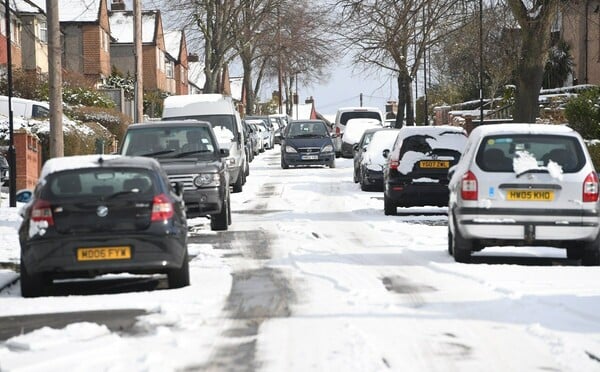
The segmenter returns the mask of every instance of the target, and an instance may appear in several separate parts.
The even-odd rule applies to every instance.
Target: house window
[[[49,42],[48,41],[47,34],[47,23],[45,22],[40,22],[38,25],[38,33],[40,42],[45,43]]]
[[[166,62],[165,60],[166,76],[168,78],[174,78],[174,66],[172,61],[167,60]]]
[[[163,51],[159,49],[157,49],[157,55],[156,53],[157,58],[157,62],[158,70],[162,72],[165,72],[165,59],[166,57]]]
[[[2,35],[6,35],[6,31],[5,22],[6,22],[4,14],[1,14],[0,17],[0,32]]]
[[[21,25],[16,20],[12,22],[10,31],[11,33],[11,41],[16,45],[20,45],[20,43]]]

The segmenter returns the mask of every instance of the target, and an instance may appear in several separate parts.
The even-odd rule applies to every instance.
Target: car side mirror
[[[229,149],[220,149],[220,157],[223,158],[229,157],[230,154]]]
[[[359,147],[359,144],[357,143],[356,142],[353,146],[353,151],[356,151],[354,152],[358,151]]]
[[[385,159],[387,159],[389,155],[390,150],[388,149],[384,149],[386,150],[383,150],[382,154]]]

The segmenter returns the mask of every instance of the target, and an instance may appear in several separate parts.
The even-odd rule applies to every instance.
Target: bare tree
[[[464,8],[457,5],[463,4],[464,0],[407,0],[403,1],[387,0],[375,1],[339,0],[335,7],[341,14],[338,30],[348,46],[354,50],[354,62],[373,68],[388,70],[397,74],[398,92],[398,114],[397,127],[402,126],[402,119],[406,116],[406,123],[410,125],[414,124],[414,116],[412,92],[412,82],[420,67],[422,58],[427,49],[436,44],[444,37],[459,26],[464,15]]]
[[[520,28],[519,32],[521,44],[520,53],[518,57],[518,66],[516,78],[516,88],[514,118],[515,122],[523,122],[530,123],[535,122],[538,112],[538,105],[539,93],[542,86],[545,64],[550,46],[551,28],[561,5],[567,3],[563,0],[506,0]]]

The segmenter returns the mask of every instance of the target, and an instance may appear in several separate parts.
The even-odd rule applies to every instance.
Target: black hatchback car
[[[281,168],[286,169],[292,166],[325,165],[331,168],[335,168],[335,154],[334,145],[327,126],[323,121],[317,120],[308,120],[304,121],[291,121],[286,127],[282,136],[281,143]]]
[[[467,139],[466,131],[460,127],[444,125],[445,126],[406,126],[400,129],[391,151],[383,153],[387,160],[383,170],[384,198],[384,215],[395,215],[398,207],[424,206],[428,205],[441,206],[447,206],[449,197],[448,182],[448,169],[457,164],[464,149]]]
[[[21,212],[23,219],[19,229],[19,237],[21,249],[20,278],[22,296],[29,297],[44,295],[54,279],[77,278],[90,278],[102,274],[127,272],[137,274],[163,273],[167,275],[169,287],[174,288],[189,285],[189,273],[187,243],[187,223],[180,184],[173,187],[157,161],[150,158],[109,155],[84,155],[49,159],[45,164],[31,200]]]

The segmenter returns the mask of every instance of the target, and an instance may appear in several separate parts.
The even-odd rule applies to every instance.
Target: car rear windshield
[[[201,121],[206,121],[210,123],[215,131],[216,132],[225,131],[230,132],[232,137],[236,136],[238,132],[237,129],[234,115],[190,115],[183,117],[176,117],[170,118],[170,120],[191,119]]]
[[[155,156],[159,158],[179,158],[205,156],[214,154],[217,147],[214,143],[210,130],[206,125],[202,126],[177,126],[173,125],[172,127],[149,127],[138,129],[128,131],[123,142],[121,154],[125,155],[134,156]]]
[[[378,112],[370,111],[351,111],[349,112],[345,112],[340,115],[340,124],[344,125],[351,119],[363,118],[366,119],[375,119],[379,121],[383,120]]]
[[[513,160],[517,157],[532,157],[539,168],[544,169],[552,161],[561,166],[564,173],[571,173],[579,171],[585,165],[585,156],[577,138],[569,136],[525,134],[508,134],[504,135],[490,136],[483,139],[476,158],[476,163],[482,170],[492,172],[514,172]]]
[[[49,200],[53,200],[65,198],[77,198],[88,197],[92,199],[118,197],[123,194],[130,198],[132,195],[149,196],[155,194],[154,177],[152,172],[146,169],[133,168],[129,169],[89,168],[78,169],[54,173],[49,177],[42,193],[42,198]]]

